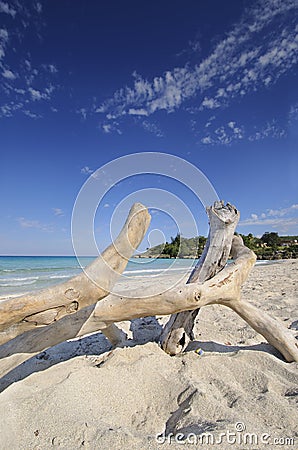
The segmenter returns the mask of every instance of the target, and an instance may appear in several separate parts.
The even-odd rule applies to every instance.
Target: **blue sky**
[[[98,168],[119,157],[139,152],[168,153],[185,159],[200,169],[212,183],[219,197],[236,205],[242,214],[238,232],[261,235],[266,231],[276,231],[281,235],[298,233],[298,179],[297,175],[298,109],[297,70],[298,47],[297,0],[228,1],[212,0],[203,3],[196,0],[179,1],[123,2],[119,0],[106,2],[76,0],[42,1],[0,0],[0,133],[1,165],[0,254],[72,254],[71,233],[71,215],[76,198],[83,184]],[[178,197],[195,216],[199,234],[206,234],[208,229],[203,207],[195,196],[180,183],[159,175],[143,175],[124,180],[109,191],[98,208],[94,223],[96,239],[100,250],[110,242],[110,218],[115,217],[115,230],[119,227],[129,207],[128,199],[137,200],[135,191],[158,188]],[[176,234],[178,224],[166,213],[155,209],[152,201],[151,245]],[[120,202],[124,213],[112,216],[114,210]],[[185,223],[184,236],[192,235],[193,228]],[[153,199],[159,197],[158,191],[152,191]],[[149,246],[147,237],[142,247]]]

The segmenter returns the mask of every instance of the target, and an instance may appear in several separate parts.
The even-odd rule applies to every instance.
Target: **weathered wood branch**
[[[240,295],[225,305],[232,309],[256,331],[260,334],[274,347],[283,355],[286,361],[291,362],[295,361],[298,362],[298,342],[291,330],[287,329],[282,322],[272,317],[266,312],[261,310],[247,301],[241,300]],[[248,253],[248,249],[244,246],[241,237],[234,237],[231,251],[232,253],[232,257],[241,256],[241,254],[244,259]]]
[[[80,336],[80,330],[94,309],[95,305],[93,305],[82,309],[75,314],[66,316],[55,322],[47,326],[37,328],[19,335],[0,346],[0,377],[4,376],[16,367],[37,354],[64,341]],[[92,331],[99,331],[100,327],[98,327]]]
[[[109,325],[112,323],[130,319],[155,315],[168,315],[172,313],[200,308],[212,304],[222,304],[229,306],[230,303],[239,299],[241,286],[247,278],[251,269],[255,262],[256,258],[255,254],[244,246],[239,244],[240,237],[236,236],[233,239],[233,245],[238,246],[234,253],[236,260],[211,279],[203,283],[180,284],[163,292],[151,295],[145,295],[144,289],[130,292],[128,296],[115,294],[111,294],[101,301],[97,303],[89,319],[95,319],[102,324]]]
[[[108,295],[118,277],[124,270],[130,257],[141,242],[146,232],[150,222],[150,216],[147,210],[143,205],[136,203],[131,209],[127,219],[119,235],[113,243],[92,263],[79,275],[63,283],[38,292],[0,302],[0,344],[5,342],[20,334],[37,327],[49,325],[61,319],[67,315],[75,313],[81,309],[93,304]]]
[[[202,254],[196,266],[188,279],[187,283],[203,282],[211,278],[221,270],[226,264],[230,253],[234,232],[240,217],[239,213],[235,207],[229,203],[225,206],[223,200],[206,209],[209,220],[209,233],[206,245]],[[172,315],[164,328],[161,338],[161,345],[164,351],[172,355],[182,352],[193,338],[193,332],[194,324],[200,309],[182,312]]]
[[[240,298],[241,286],[246,280],[256,260],[255,254],[243,245],[242,239],[238,236],[234,236],[231,251],[234,262],[226,267],[216,275],[203,283],[197,283],[181,284],[159,294],[144,296],[144,289],[124,295],[110,294],[95,305],[88,306],[71,315],[66,315],[46,326],[40,327],[35,326],[33,330],[16,337],[0,347],[0,372],[2,376],[28,358],[41,351],[65,340],[100,330],[105,331],[108,338],[117,342],[123,338],[122,334],[113,324],[120,321],[155,315],[168,315],[187,310],[192,310],[213,304],[221,304],[227,306],[236,312],[283,354],[287,361],[298,361],[298,344],[291,331],[285,328],[283,324]],[[120,271],[119,267],[123,264],[122,258],[117,251],[121,264],[116,270]],[[136,213],[141,214],[141,209],[139,205]],[[144,220],[140,220],[140,227],[144,225]],[[147,214],[145,214],[145,222],[148,223]],[[131,245],[133,240],[128,239]],[[6,340],[8,335],[4,332]]]
[[[227,306],[235,311],[245,320],[272,345],[277,348],[287,361],[298,361],[298,343],[293,334],[279,321],[240,298],[241,286],[246,280],[256,260],[256,256],[251,250],[244,246],[241,237],[234,235],[232,243],[232,255],[235,261],[226,267],[214,277],[202,284],[196,283],[181,285],[160,294],[141,298],[141,293],[136,292],[129,297],[110,295],[97,304],[90,317],[108,324],[119,321],[154,315],[165,315],[177,312],[194,309],[213,304],[221,304]]]
[[[20,335],[0,346],[0,373],[2,377],[23,362],[41,351],[67,340],[97,331],[114,330],[110,328],[116,322],[154,315],[167,315],[186,310],[192,310],[210,304],[228,300],[233,297],[238,298],[241,286],[248,276],[255,261],[255,255],[249,250],[242,246],[236,246],[233,256],[236,262],[227,267],[211,280],[203,284],[182,284],[160,294],[144,296],[144,290],[140,291],[129,292],[129,296],[111,294],[96,304],[85,308],[74,314],[66,316],[47,326],[37,328]],[[124,337],[116,330],[116,342]],[[111,338],[111,333],[106,337]]]

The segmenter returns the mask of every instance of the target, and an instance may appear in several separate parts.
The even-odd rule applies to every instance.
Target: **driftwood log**
[[[146,208],[137,203],[131,210],[127,220],[118,238],[102,255],[85,270],[87,274],[82,274],[62,284],[35,294],[6,300],[0,303],[0,343],[0,372],[2,376],[33,355],[66,340],[101,330],[115,344],[124,341],[125,335],[113,324],[124,320],[155,315],[167,315],[196,310],[201,307],[213,304],[221,304],[231,308],[259,333],[265,337],[270,344],[277,348],[287,361],[298,361],[298,344],[292,333],[282,323],[245,301],[241,300],[241,286],[246,280],[256,260],[255,254],[243,244],[242,239],[238,236],[231,237],[231,253],[234,261],[208,280],[202,283],[198,281],[180,285],[159,294],[144,296],[144,292],[130,292],[129,296],[109,293],[117,277],[124,269],[128,259],[141,241],[149,224],[150,218]],[[71,290],[71,299],[66,293]],[[215,210],[220,206],[215,204]]]
[[[147,210],[143,205],[136,203],[131,209],[125,224],[119,235],[113,243],[91,264],[79,275],[70,279],[66,282],[32,294],[10,299],[0,302],[0,345],[20,334],[38,327],[49,325],[88,306],[92,305],[109,294],[118,277],[124,270],[130,257],[141,242],[148,228],[151,218]]]
[[[216,203],[212,206],[207,208],[207,213],[209,220],[209,233],[205,248],[196,266],[190,275],[187,283],[204,282],[216,275],[226,264],[231,250],[232,240],[240,215],[236,208],[228,203],[226,207],[222,201]],[[199,308],[194,310],[178,313],[171,316],[163,331],[161,338],[161,345],[164,350],[172,356],[183,351],[191,340],[193,340],[193,329],[196,318],[199,312]]]

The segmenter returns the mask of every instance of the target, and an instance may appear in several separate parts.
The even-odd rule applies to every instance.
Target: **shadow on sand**
[[[12,384],[22,380],[34,373],[43,371],[55,365],[79,356],[99,356],[109,351],[113,348],[109,342],[102,333],[97,332],[87,336],[66,341],[54,346],[31,357],[28,354],[28,359],[11,370],[0,379],[0,393]],[[146,317],[148,318],[136,319],[130,322],[130,329],[132,338],[127,341],[127,345],[132,347],[154,341],[158,341],[162,328],[155,317]],[[14,352],[5,353],[5,343],[0,348],[1,353],[0,362],[1,364],[1,358],[9,357],[19,353],[26,353],[26,346],[24,342],[25,334],[15,338],[15,344]]]
[[[82,338],[77,338],[63,342],[31,357],[28,354],[28,359],[11,370],[0,379],[0,392],[2,392],[13,383],[20,381],[37,372],[43,371],[55,365],[80,356],[99,356],[109,351],[113,348],[109,342],[102,333],[97,332]],[[200,348],[205,353],[236,354],[240,351],[259,351],[268,353],[283,361],[285,360],[280,353],[273,347],[267,343],[263,343],[252,345],[230,345],[219,343],[212,341],[192,341],[186,349],[185,353],[194,351]],[[150,342],[158,342],[162,331],[162,327],[155,317],[148,317],[146,318],[136,319],[130,322],[131,337],[126,343],[127,346],[132,347]],[[14,354],[26,352],[26,348],[22,343],[22,336],[18,336],[16,339],[18,343],[15,348]],[[13,354],[5,354],[5,344],[0,349],[2,358],[13,356]]]

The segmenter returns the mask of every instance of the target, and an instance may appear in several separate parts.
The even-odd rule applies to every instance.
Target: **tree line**
[[[254,236],[250,233],[247,235],[239,234],[243,239],[245,245],[255,252],[259,260],[260,259],[281,259],[298,258],[298,236],[279,236],[277,232],[266,232],[259,238]]]
[[[258,259],[264,259],[268,260],[277,259],[281,259],[298,258],[298,236],[279,236],[277,232],[266,232],[259,238],[250,233],[248,235],[240,234],[243,239],[245,245],[256,253]],[[207,238],[203,236],[199,236],[192,238],[184,238],[178,233],[175,237],[171,237],[171,241],[159,245],[147,250],[143,257],[180,258],[196,258],[200,257],[206,244]]]

